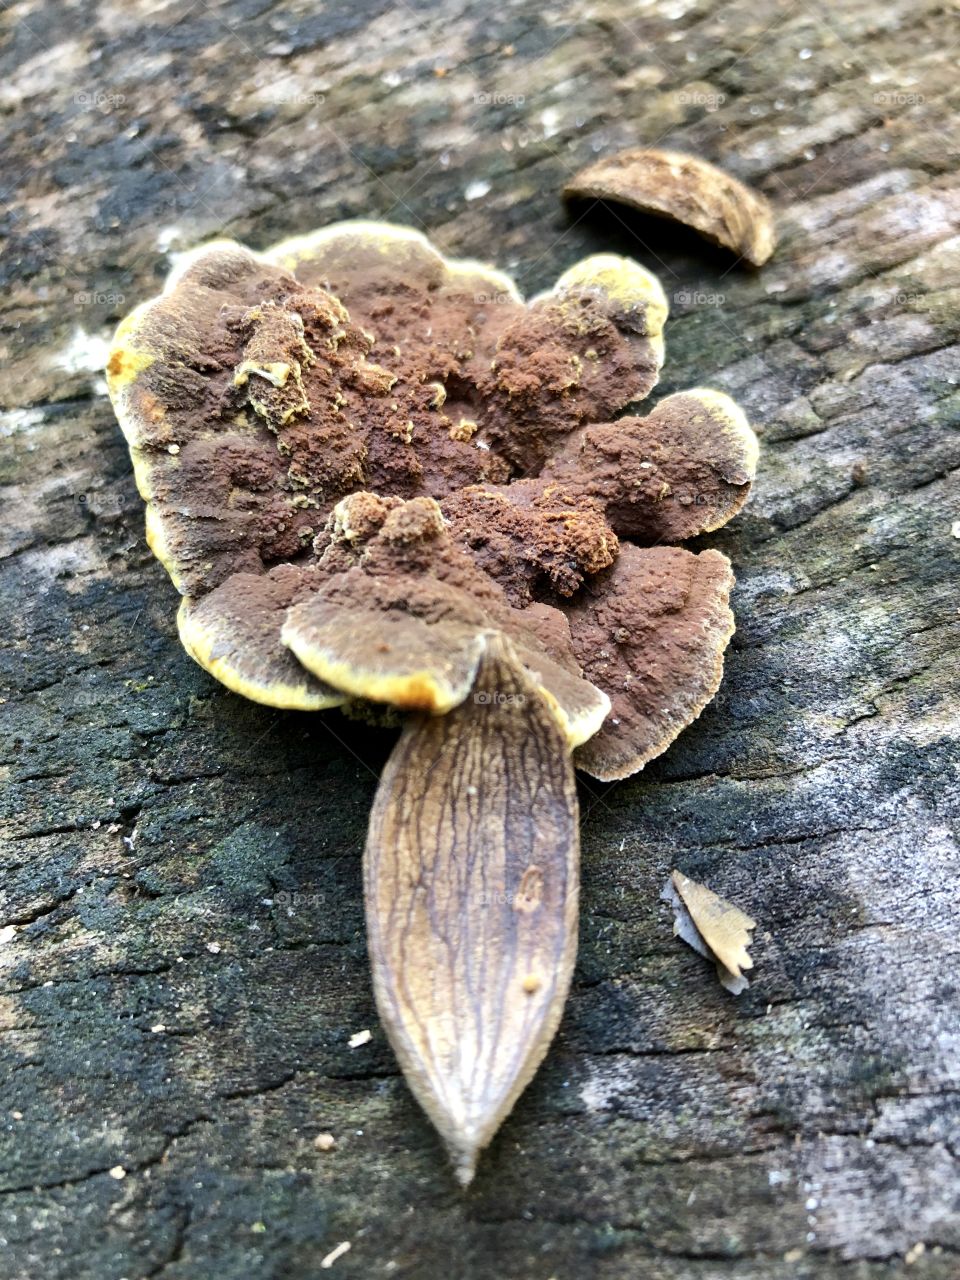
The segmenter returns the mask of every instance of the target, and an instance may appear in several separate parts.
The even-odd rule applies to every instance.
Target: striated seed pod
[[[540,1063],[559,1023],[576,954],[578,895],[578,812],[573,768],[566,736],[549,704],[501,639],[493,639],[481,661],[472,697],[445,716],[410,719],[386,767],[372,811],[364,860],[368,942],[378,1011],[411,1088],[447,1144],[460,1184],[471,1182],[477,1160]]]

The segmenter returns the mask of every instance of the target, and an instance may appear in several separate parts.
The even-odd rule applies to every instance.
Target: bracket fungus
[[[653,149],[631,149],[598,159],[578,172],[563,188],[566,200],[592,199],[625,205],[641,212],[679,222],[696,230],[707,240],[738,255],[754,267],[762,266],[772,255],[776,243],[772,213],[766,199],[704,159],[683,153]]]
[[[199,664],[236,693],[278,708],[395,708],[404,725],[377,791],[363,860],[369,947],[378,1011],[412,1090],[447,1143],[460,1182],[469,1183],[476,1161],[545,1054],[561,1015],[576,951],[579,841],[574,765],[601,779],[624,778],[661,751],[698,715],[717,689],[732,624],[730,563],[717,551],[692,552],[675,544],[723,524],[744,504],[754,473],[757,443],[741,411],[720,392],[700,389],[666,397],[648,417],[618,416],[653,388],[663,356],[664,295],[656,278],[632,261],[602,254],[576,264],[550,291],[525,303],[508,277],[478,263],[446,260],[421,234],[382,223],[339,224],[260,254],[220,241],[184,256],[161,293],[121,322],[109,359],[108,384],[146,506],[147,539],[183,596],[177,621],[184,645]]]

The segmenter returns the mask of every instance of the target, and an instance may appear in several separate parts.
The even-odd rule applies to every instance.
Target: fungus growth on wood
[[[120,325],[108,365],[109,386],[146,506],[148,541],[182,595],[178,629],[189,654],[230,689],[269,706],[309,710],[377,704],[404,713],[402,734],[380,781],[364,857],[369,948],[379,1013],[412,1089],[445,1140],[462,1183],[545,1054],[562,1012],[576,951],[579,846],[574,766],[604,780],[627,777],[664,749],[714,696],[732,629],[730,562],[715,550],[694,553],[676,544],[726,523],[744,504],[755,469],[757,443],[741,411],[722,393],[701,388],[665,398],[648,416],[617,416],[652,390],[662,361],[666,300],[656,279],[631,260],[602,254],[577,263],[550,291],[524,303],[509,278],[479,263],[448,261],[418,233],[384,224],[346,222],[258,255],[232,242],[216,242],[186,256],[159,295]]]

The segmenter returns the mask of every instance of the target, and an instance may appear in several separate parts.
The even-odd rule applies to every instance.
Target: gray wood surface
[[[0,1274],[11,1280],[305,1280],[316,1276],[702,1280],[882,1280],[960,1276],[960,938],[958,934],[958,666],[960,206],[957,15],[927,0],[826,3],[450,3],[74,2],[4,4],[0,86],[2,262],[0,469],[2,817],[0,932]],[[557,1042],[464,1196],[455,1188],[437,1139],[404,1087],[373,1010],[363,934],[359,859],[371,798],[392,737],[337,718],[276,713],[237,699],[192,664],[176,640],[174,590],[144,544],[141,507],[98,369],[114,322],[158,287],[177,251],[224,233],[257,247],[348,215],[387,218],[428,229],[443,249],[492,259],[533,293],[584,253],[612,247],[657,270],[672,301],[662,393],[706,383],[735,394],[758,426],[763,466],[748,510],[709,540],[735,561],[737,628],[721,696],[663,757],[623,785],[583,785],[582,940],[573,990]],[[693,150],[758,186],[776,205],[783,244],[769,267],[752,275],[661,223],[562,210],[561,183],[593,155],[640,142]],[[760,920],[753,986],[734,1001],[700,958],[674,940],[659,890],[673,865],[708,883]],[[319,1261],[342,1241],[352,1245],[326,1271]]]

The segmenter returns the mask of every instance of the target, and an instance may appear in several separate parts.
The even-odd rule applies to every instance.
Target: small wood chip
[[[740,994],[749,985],[741,970],[753,968],[753,961],[747,952],[751,942],[750,932],[756,928],[756,922],[736,907],[705,886],[674,869],[661,894],[661,899],[669,903],[675,912],[673,932],[701,955],[715,962],[720,983],[734,995]]]
[[[372,1034],[369,1029],[365,1029],[352,1035],[349,1039],[348,1043],[350,1048],[353,1049],[360,1047],[368,1043],[372,1039]]]
[[[759,268],[772,254],[776,243],[772,213],[768,201],[713,165],[692,155],[652,149],[631,149],[595,161],[576,174],[563,189],[565,199],[593,199],[622,204],[650,214],[674,220],[698,231],[705,238],[733,252]]]
[[[337,1260],[351,1249],[351,1242],[347,1241],[343,1241],[332,1250],[321,1260],[320,1265],[321,1269],[328,1269],[333,1266]]]

